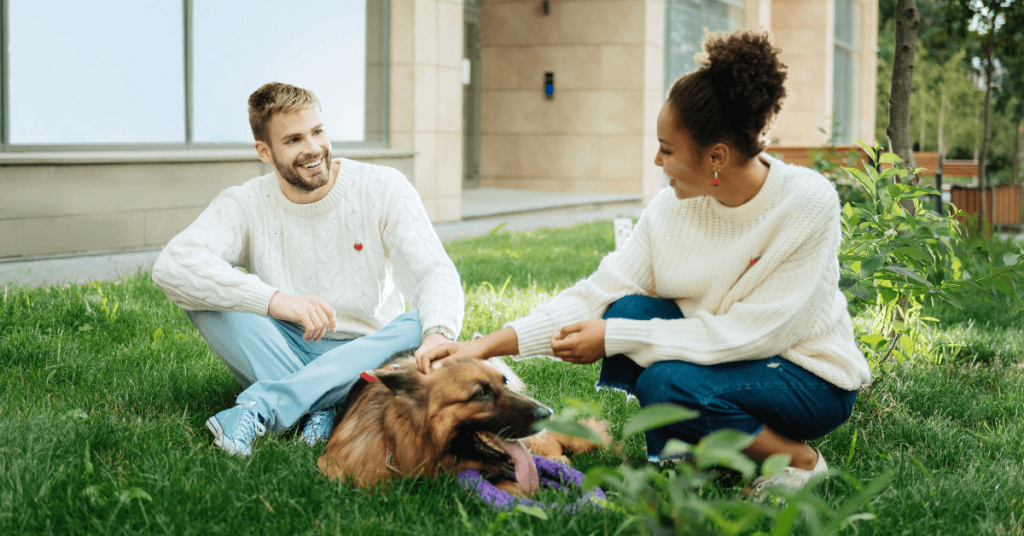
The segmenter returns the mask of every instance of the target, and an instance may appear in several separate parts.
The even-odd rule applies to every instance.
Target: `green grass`
[[[0,533],[111,534],[239,534],[612,534],[628,518],[614,509],[570,515],[553,509],[546,521],[519,511],[501,519],[451,479],[400,482],[386,490],[357,491],[322,478],[315,466],[320,449],[294,444],[294,435],[262,439],[250,458],[232,458],[213,446],[203,423],[212,414],[232,404],[239,389],[233,377],[211,352],[180,310],[152,285],[145,273],[115,283],[47,288],[0,287]],[[1024,368],[1024,318],[977,301],[960,311],[943,309],[929,312],[942,321],[929,335],[945,357],[937,364],[902,364],[860,399],[849,422],[817,443],[833,467],[849,475],[833,478],[819,489],[822,496],[838,505],[854,493],[858,485],[892,468],[897,476],[869,506],[876,519],[857,522],[848,534],[1012,534],[1024,532]],[[566,229],[498,234],[446,244],[460,271],[467,294],[467,317],[463,337],[494,330],[595,269],[602,256],[614,246],[609,224],[593,224]],[[593,391],[597,366],[577,367],[546,360],[512,363],[539,399],[560,410],[574,398],[595,402],[616,431],[638,406],[614,393]],[[580,468],[618,463],[618,456],[605,452],[575,460]],[[735,497],[738,486],[708,486],[704,496]],[[642,441],[630,440],[623,454],[633,462],[643,459]]]

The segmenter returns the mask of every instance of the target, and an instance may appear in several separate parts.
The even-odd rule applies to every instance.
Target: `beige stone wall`
[[[772,32],[776,43],[782,50],[781,59],[788,66],[787,91],[788,95],[778,122],[770,135],[774,144],[786,146],[821,146],[828,138],[818,129],[831,130],[833,68],[834,2],[830,0],[772,0]]]
[[[462,104],[461,61],[463,54],[463,4],[461,0],[391,0],[390,81],[390,136],[392,148],[415,151],[414,168],[414,183],[432,220],[436,222],[460,220],[461,215],[462,151]]]
[[[192,222],[220,191],[273,170],[258,159],[254,151],[240,150],[209,153],[184,151],[153,153],[83,153],[78,155],[67,153],[4,154],[0,160],[0,258],[161,246]],[[411,155],[379,150],[335,150],[335,155],[395,167],[409,176],[413,171]]]
[[[652,194],[660,180],[660,171],[653,166],[655,142],[654,121],[662,100],[663,75],[664,7],[663,0],[560,0],[551,2],[551,14],[544,15],[541,2],[530,0],[484,0],[482,13],[483,71],[482,153],[481,186],[553,191]],[[544,98],[544,72],[554,72],[555,98]]]
[[[784,146],[820,146],[827,142],[832,127],[834,35],[835,21],[834,0],[771,0],[771,31],[777,44],[782,50],[782,61],[788,66],[787,99],[777,124],[770,135],[773,144]],[[859,118],[852,131],[853,139],[869,141],[873,139],[874,128],[877,28],[877,0],[861,0],[855,7],[859,52],[854,52],[854,61],[858,66],[860,83],[854,90],[854,114]]]

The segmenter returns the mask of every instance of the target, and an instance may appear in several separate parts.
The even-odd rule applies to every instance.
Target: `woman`
[[[659,152],[655,160],[671,181],[651,202],[624,248],[605,257],[597,271],[528,315],[481,339],[443,345],[419,357],[425,372],[434,360],[470,357],[554,355],[569,363],[586,364],[603,359],[598,387],[613,387],[635,394],[642,405],[671,402],[700,411],[699,417],[647,433],[648,456],[657,457],[670,437],[693,443],[712,431],[729,427],[755,436],[744,454],[761,461],[776,453],[790,455],[790,467],[776,475],[755,480],[755,489],[778,485],[798,488],[828,468],[820,452],[803,442],[827,434],[849,418],[858,388],[870,382],[870,370],[856,343],[845,299],[839,288],[840,205],[832,183],[810,169],[789,165],[763,154],[765,133],[781,108],[786,72],[766,34],[743,32],[705,38],[703,66],[675,82],[658,117]]]

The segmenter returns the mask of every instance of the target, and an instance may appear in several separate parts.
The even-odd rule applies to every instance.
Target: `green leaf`
[[[755,474],[756,464],[745,455],[741,451],[751,444],[754,437],[735,430],[723,429],[711,433],[702,438],[695,449],[697,467],[703,469],[715,466],[727,467],[738,471],[745,477],[750,478]]]
[[[163,332],[162,328],[158,328],[154,331],[153,336],[153,342],[158,342],[163,336]]]
[[[858,140],[854,140],[867,154],[871,161],[877,161],[876,151],[870,146]]]
[[[860,275],[865,278],[870,278],[882,267],[885,261],[885,257],[881,256],[874,256],[862,262],[860,268]]]
[[[514,509],[514,511],[523,513],[531,516],[545,521],[549,519],[547,513],[541,508],[537,506],[517,505]]]
[[[1018,254],[1008,253],[1003,255],[1003,263],[1008,266],[1017,264],[1020,257]]]
[[[667,441],[660,454],[660,456],[664,459],[675,457],[684,454],[694,452],[694,446],[677,439],[673,438]]]
[[[89,475],[93,474],[94,470],[94,466],[91,462],[90,443],[87,441],[85,445],[84,454],[84,459],[85,473]]]
[[[540,421],[534,424],[534,429],[541,429],[545,428],[551,431],[574,437],[585,439],[599,445],[604,446],[604,442],[598,434],[589,428],[575,421],[564,419],[553,419],[546,421]]]
[[[698,412],[673,404],[653,404],[644,408],[628,421],[623,428],[622,435],[624,439],[636,434],[678,422],[695,418],[700,414]]]
[[[903,161],[899,156],[894,153],[882,153],[879,158],[880,163],[887,164],[891,164],[902,163]]]
[[[933,262],[932,258],[924,249],[917,247],[899,247],[894,250],[894,252],[912,257],[922,262],[927,263]]]
[[[776,517],[775,524],[772,534],[772,536],[788,536],[791,532],[798,513],[798,503],[790,503],[783,512]]]
[[[776,474],[782,471],[789,466],[791,459],[790,455],[780,454],[774,454],[765,459],[762,465],[761,474],[767,476]]]
[[[858,434],[858,428],[854,428],[854,433],[852,437],[845,465],[848,469],[849,468],[853,458]]]
[[[144,500],[152,502],[152,497],[143,489],[136,487],[131,488],[120,492],[119,497],[120,502],[125,503],[133,499]]]
[[[881,343],[887,342],[887,338],[879,334],[871,334],[864,336],[860,337],[860,341],[872,347],[877,347]]]
[[[904,267],[892,265],[884,267],[884,269],[894,273],[896,273],[921,283],[928,287],[932,286],[930,282],[929,282],[920,275]]]

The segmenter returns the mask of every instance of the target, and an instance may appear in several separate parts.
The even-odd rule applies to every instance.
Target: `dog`
[[[502,374],[492,367],[478,360],[469,359],[457,361],[426,375],[419,371],[414,360],[404,357],[371,373],[363,373],[350,392],[317,467],[330,479],[342,479],[359,487],[373,486],[397,477],[436,476],[440,471],[456,474],[466,469],[477,469],[482,473],[502,480],[501,488],[523,494],[535,492],[539,485],[537,470],[529,453],[518,440],[534,434],[534,423],[549,418],[554,411],[532,398],[509,389]]]

